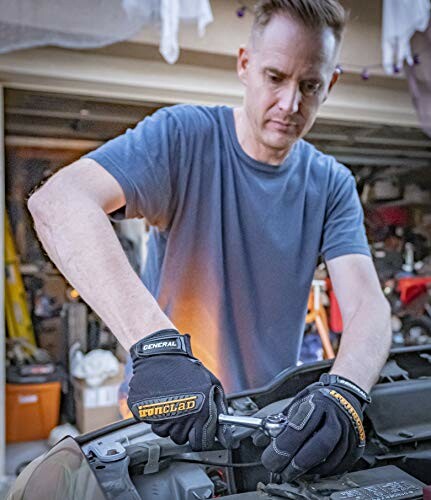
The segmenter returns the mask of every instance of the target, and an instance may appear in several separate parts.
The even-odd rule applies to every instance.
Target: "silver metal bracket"
[[[96,456],[101,462],[114,462],[123,459],[126,455],[126,451],[124,447],[120,443],[116,442],[104,443],[100,441],[96,443],[92,443],[88,446],[88,450],[93,452]]]

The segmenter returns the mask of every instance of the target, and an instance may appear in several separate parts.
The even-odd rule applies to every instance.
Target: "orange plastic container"
[[[27,441],[45,439],[49,436],[50,431],[57,426],[59,417],[61,386],[61,382],[56,381],[39,384],[6,384],[6,442],[12,442]]]

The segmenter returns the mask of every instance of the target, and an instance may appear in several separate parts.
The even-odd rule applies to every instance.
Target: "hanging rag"
[[[160,51],[167,62],[172,63],[177,61],[179,54],[178,34],[180,22],[196,22],[199,36],[203,36],[206,27],[213,19],[209,0],[93,0],[89,2],[85,0],[58,0],[54,2],[50,0],[13,0],[0,0],[0,54],[26,48],[50,45],[71,48],[92,48],[104,46],[132,38],[145,26],[157,24],[160,28]]]
[[[406,67],[406,73],[410,91],[414,106],[415,106],[422,130],[431,138],[431,20],[425,32],[419,32],[414,35],[411,42],[414,53],[418,54],[420,64]]]
[[[416,31],[423,31],[427,28],[430,17],[430,0],[383,0],[382,37],[383,66],[387,74],[392,74],[403,67],[405,61],[410,65],[414,63],[412,52],[410,45],[410,39]]]

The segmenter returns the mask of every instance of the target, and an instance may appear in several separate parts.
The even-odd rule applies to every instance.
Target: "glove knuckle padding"
[[[262,463],[268,469],[274,472],[281,473],[284,480],[290,481],[305,473],[322,474],[343,472],[355,462],[362,454],[365,443],[365,435],[362,423],[362,411],[358,400],[351,394],[338,388],[324,387],[313,385],[300,393],[283,412],[287,417],[288,422],[285,428],[271,443],[264,451],[262,455]]]
[[[314,394],[308,394],[304,396],[301,392],[301,398],[297,400],[293,400],[284,412],[288,417],[288,423],[285,429],[277,436],[263,453],[262,458],[262,462],[266,468],[275,472],[281,472],[287,465],[295,455],[304,442],[316,429],[319,425],[322,417],[321,409],[314,403]]]
[[[132,346],[131,352],[133,361],[134,373],[130,383],[128,405],[136,419],[150,423],[154,432],[164,437],[170,436],[175,443],[182,444],[188,439],[192,448],[197,451],[207,449],[213,445],[215,437],[223,426],[218,426],[218,415],[226,406],[224,392],[218,379],[196,359],[192,357],[190,349],[183,352],[171,352],[181,350],[175,342],[181,346],[185,339],[176,332],[169,331],[170,335],[151,336],[151,340],[143,339],[144,344]],[[170,352],[165,354],[159,350],[166,346]],[[145,352],[152,349],[159,351],[153,355]]]
[[[313,396],[312,394],[293,403],[288,411],[287,415],[288,419],[288,426],[296,430],[300,430],[303,429],[309,420],[315,408],[315,404],[313,402]]]

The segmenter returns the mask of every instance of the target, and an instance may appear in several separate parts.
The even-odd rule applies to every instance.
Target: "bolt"
[[[414,433],[413,433],[406,431],[401,431],[397,434],[401,437],[410,438],[414,436]]]

